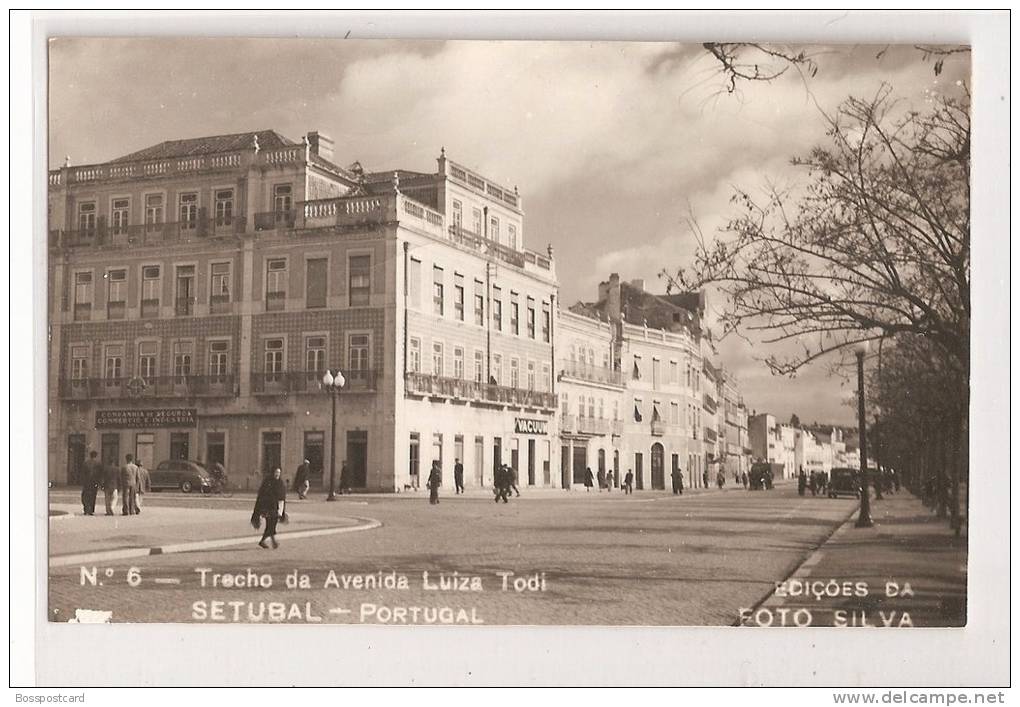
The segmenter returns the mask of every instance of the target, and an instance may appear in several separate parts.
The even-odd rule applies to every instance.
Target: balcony
[[[565,415],[560,415],[560,427],[561,431],[582,435],[599,436],[603,436],[614,433],[616,421],[605,419],[585,416]]]
[[[167,376],[146,378],[110,378],[61,379],[59,383],[59,391],[61,399],[76,400],[119,399],[143,399],[197,397],[233,397],[237,395],[234,376],[229,374],[222,375],[205,375]]]
[[[704,439],[710,443],[714,443],[717,439],[717,434],[716,430],[710,427],[704,427]]]
[[[610,385],[620,386],[624,385],[622,372],[599,366],[594,366],[574,360],[559,360],[559,379],[567,378]]]
[[[69,248],[132,245],[162,245],[186,242],[199,238],[220,237],[244,233],[246,228],[246,218],[238,215],[212,221],[203,216],[191,221],[133,225],[127,226],[107,227],[101,223],[98,227],[81,230],[50,230],[50,241],[52,245]]]
[[[252,393],[258,395],[315,394],[323,394],[321,382],[323,371],[287,371],[278,373],[256,372],[251,374]],[[340,390],[340,395],[355,393],[368,393],[375,392],[379,373],[374,370],[344,370],[343,374],[346,380],[345,386]]]
[[[479,383],[472,380],[466,380],[409,372],[405,378],[407,395],[488,403],[513,406],[553,409],[557,406],[556,396],[546,392],[526,390],[503,386]]]
[[[703,397],[703,408],[711,414],[715,414],[717,410],[717,403],[715,399],[706,392]]]

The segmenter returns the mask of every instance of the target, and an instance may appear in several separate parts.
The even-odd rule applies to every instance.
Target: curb
[[[842,534],[852,521],[860,506],[859,500],[844,519],[827,535],[821,541],[794,569],[777,583],[785,582],[795,578],[799,579],[809,575],[811,569],[820,562],[825,545],[838,534]],[[761,599],[749,608],[752,613],[764,607],[776,606],[782,603],[775,598],[776,587],[774,587]],[[732,626],[740,627],[744,626],[738,616]]]
[[[69,566],[77,564],[179,553],[247,544],[252,542],[253,534],[241,537],[227,538],[182,543],[152,547],[142,547],[74,554],[51,557],[49,561],[49,568]],[[349,533],[380,528],[383,522],[370,518],[352,517],[361,524],[353,526],[339,526],[306,530],[279,534],[280,538],[292,539]]]

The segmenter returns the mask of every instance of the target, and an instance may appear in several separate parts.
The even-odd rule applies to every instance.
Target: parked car
[[[178,489],[185,493],[189,493],[194,490],[198,490],[204,493],[210,491],[213,486],[213,479],[207,469],[200,462],[188,460],[167,460],[158,464],[154,471],[149,472],[152,490],[167,489]]]
[[[856,497],[860,497],[860,492],[859,471],[851,468],[832,468],[827,487],[827,495],[831,498],[836,498],[841,495]]]

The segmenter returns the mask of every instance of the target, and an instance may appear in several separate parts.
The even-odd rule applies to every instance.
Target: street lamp
[[[336,402],[337,396],[346,381],[340,370],[336,369],[335,373],[327,369],[322,379],[322,390],[331,396],[331,433],[330,456],[330,488],[326,501],[335,501],[335,454],[336,432]]]
[[[862,341],[855,346],[854,351],[857,359],[859,444],[861,479],[861,501],[859,515],[855,527],[872,527],[873,523],[870,511],[870,499],[868,483],[865,407],[864,368],[864,357],[868,350],[868,341]]]

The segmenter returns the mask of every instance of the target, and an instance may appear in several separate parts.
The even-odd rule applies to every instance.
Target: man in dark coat
[[[270,540],[274,549],[278,548],[279,544],[276,539],[277,525],[281,517],[280,503],[284,504],[282,514],[285,514],[286,502],[286,485],[281,477],[282,473],[281,468],[275,468],[272,473],[265,476],[260,487],[255,504],[251,523],[257,527],[256,523],[258,517],[265,519],[265,529],[258,545],[263,548],[267,549],[266,540]]]
[[[464,472],[463,465],[457,457],[455,460],[454,472],[455,488],[456,488],[455,493],[460,494],[464,492],[464,477],[463,479]]]
[[[304,459],[301,465],[297,468],[294,480],[294,490],[297,494],[299,499],[305,500],[310,483],[309,481],[310,469],[310,463],[308,459]]]
[[[351,490],[351,481],[349,468],[345,461],[341,465],[340,480],[340,485],[339,492],[341,495],[350,494]]]
[[[624,478],[624,488],[625,494],[633,494],[633,474],[631,470],[628,470]]]
[[[442,474],[440,464],[438,460],[433,460],[432,466],[427,483],[430,494],[429,503],[435,505],[439,503],[439,491],[442,481]]]
[[[805,492],[807,484],[806,475],[803,467],[801,467],[798,476],[798,494],[801,496],[805,496]]]
[[[679,495],[681,492],[680,487],[681,483],[681,474],[679,469],[674,468],[671,474],[672,490],[674,495]]]
[[[102,466],[97,459],[98,455],[96,451],[91,451],[88,458],[83,465],[81,481],[82,489],[81,497],[84,515],[94,515],[98,490],[103,481],[103,471]]]
[[[504,465],[500,465],[495,471],[494,477],[495,493],[495,497],[494,501],[498,503],[501,499],[504,503],[508,503],[508,498],[511,484],[510,471],[508,466]]]
[[[586,488],[586,492],[590,492],[594,485],[594,476],[592,470],[588,467],[585,472],[585,479],[584,484]]]

